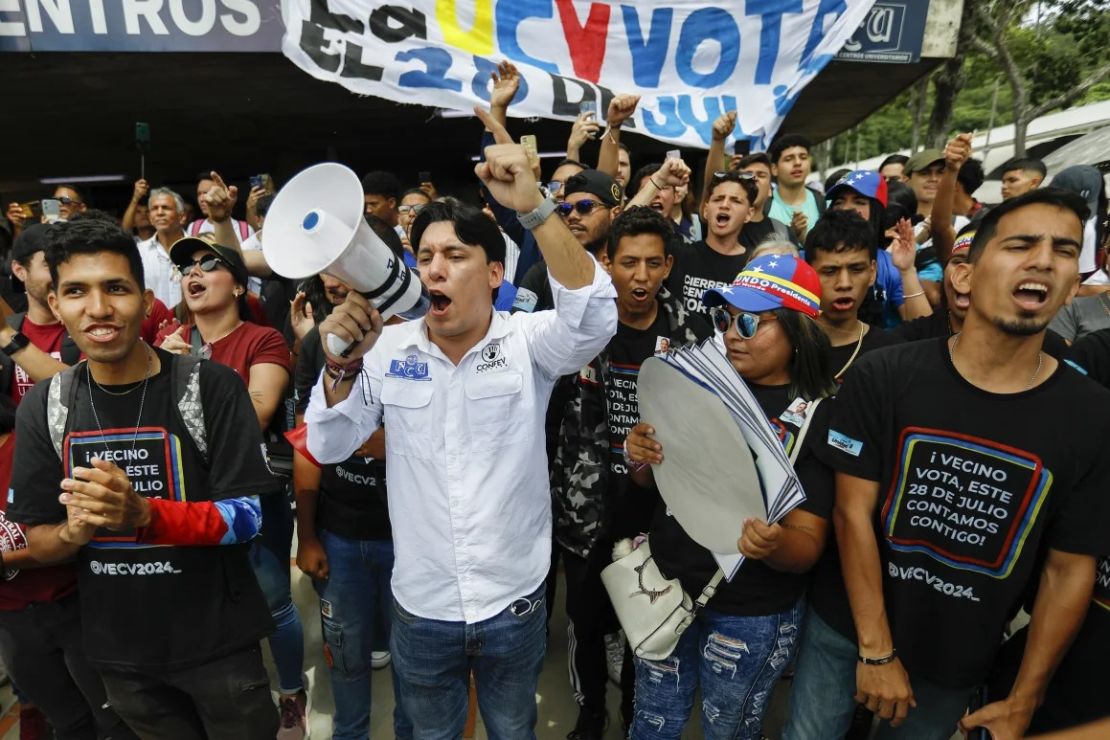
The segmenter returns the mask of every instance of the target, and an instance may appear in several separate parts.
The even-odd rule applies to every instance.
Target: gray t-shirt
[[[1088,334],[1103,329],[1110,328],[1110,291],[1094,295],[1076,298],[1071,304],[1062,308],[1050,324],[1049,328],[1062,336],[1071,343]]]

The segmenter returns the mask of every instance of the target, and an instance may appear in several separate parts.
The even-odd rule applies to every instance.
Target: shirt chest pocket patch
[[[426,450],[429,445],[419,444],[419,440],[426,440],[434,431],[432,424],[432,406],[431,401],[433,392],[432,383],[386,378],[381,390],[381,402],[383,406],[383,424],[387,430],[387,440],[391,447],[397,449],[409,449],[413,447]],[[397,430],[391,439],[390,430]],[[416,444],[412,445],[406,444],[410,440]]]
[[[474,377],[468,380],[465,387],[467,402],[468,425],[472,436],[471,447],[486,449],[499,447],[520,438],[514,436],[515,430],[524,420],[520,416],[523,411],[523,375],[518,372],[498,372]]]

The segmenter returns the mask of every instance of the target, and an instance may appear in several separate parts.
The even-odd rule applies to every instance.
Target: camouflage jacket
[[[606,529],[609,498],[613,492],[610,482],[610,444],[608,422],[608,396],[606,389],[610,379],[609,352],[607,348],[577,374],[565,376],[559,380],[562,392],[553,393],[553,399],[562,397],[565,401],[550,471],[550,487],[553,503],[554,536],[558,544],[584,558]],[[685,311],[666,289],[662,288],[657,299],[668,320],[668,336],[675,347],[704,339],[711,330],[701,317]]]

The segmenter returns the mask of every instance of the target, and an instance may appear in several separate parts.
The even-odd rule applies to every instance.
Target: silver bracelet
[[[925,295],[925,291],[921,289],[921,291],[911,294],[902,296],[905,301],[906,300],[917,297]]]

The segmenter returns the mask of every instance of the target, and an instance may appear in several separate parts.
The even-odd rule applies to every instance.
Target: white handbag
[[[677,579],[665,579],[652,557],[648,542],[644,541],[630,553],[616,560],[602,571],[601,577],[632,651],[637,657],[648,660],[663,660],[673,652],[682,634],[692,622],[697,611],[711,598],[724,573],[719,569],[694,603],[686,593]]]
[[[601,578],[633,654],[641,659],[658,661],[667,658],[675,649],[681,636],[693,621],[697,613],[715,593],[725,573],[719,568],[696,599],[692,600],[682,587],[678,579],[666,579],[654,561],[648,540],[644,539],[637,547],[631,540],[623,540],[614,547],[614,561],[602,571]],[[811,404],[789,457],[791,464],[795,463],[821,398]],[[625,548],[635,548],[627,553],[621,552]]]

